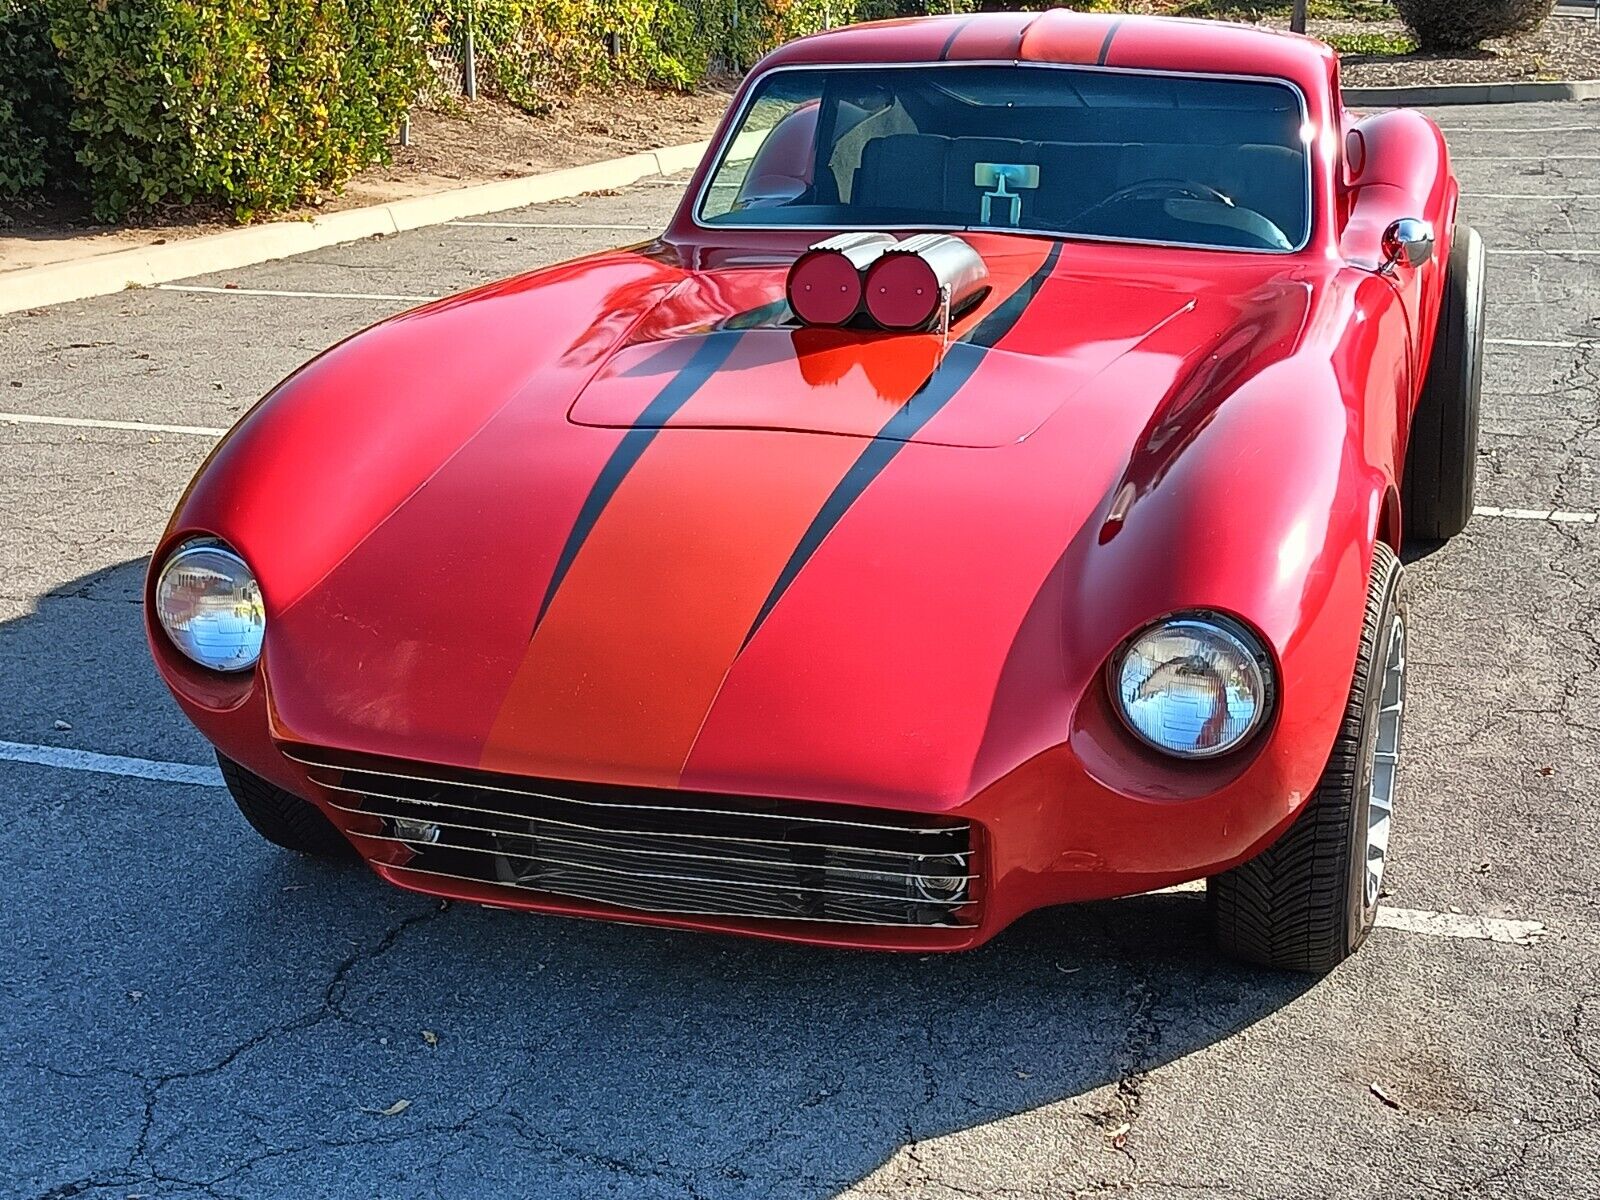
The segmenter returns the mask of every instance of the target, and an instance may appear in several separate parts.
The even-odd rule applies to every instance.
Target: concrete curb
[[[1407,87],[1344,87],[1342,92],[1345,102],[1356,107],[1409,107],[1538,102],[1600,99],[1600,80],[1575,81],[1476,83],[1431,85]]]
[[[280,221],[76,260],[0,273],[0,314],[62,303],[278,259],[334,245],[623,186],[650,176],[673,174],[698,164],[708,143],[703,142],[669,147],[578,167],[403,199],[386,204],[337,212],[305,221]]]

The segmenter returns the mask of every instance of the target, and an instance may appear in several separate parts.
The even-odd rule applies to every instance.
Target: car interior
[[[815,130],[808,138],[770,138],[772,155],[759,150],[742,164],[726,159],[720,172],[742,170],[744,179],[793,178],[790,189],[745,186],[725,192],[724,211],[702,209],[702,218],[719,224],[848,227],[1006,228],[1110,238],[1285,252],[1304,244],[1309,224],[1309,165],[1300,132],[1304,119],[1299,96],[1287,84],[1060,68],[923,67],[868,70],[810,69],[773,77],[790,94],[783,121],[809,122]],[[779,151],[810,156],[805,164],[771,162]]]

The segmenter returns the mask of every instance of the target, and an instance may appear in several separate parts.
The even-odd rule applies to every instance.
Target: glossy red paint
[[[262,663],[246,677],[217,677],[188,664],[152,626],[155,662],[187,714],[223,752],[351,825],[279,746],[301,744],[527,775],[962,814],[977,825],[985,867],[981,924],[973,929],[872,929],[653,915],[439,880],[438,894],[541,910],[888,949],[960,949],[1041,905],[1134,892],[1216,873],[1266,847],[1298,812],[1322,770],[1348,689],[1374,539],[1397,539],[1397,476],[1433,329],[1458,194],[1438,129],[1414,113],[1358,119],[1341,108],[1333,52],[1310,40],[1230,25],[1053,12],[899,22],[823,34],[780,49],[752,73],[805,63],[1016,60],[1282,77],[1305,95],[1314,168],[1312,239],[1299,253],[1272,255],[973,234],[994,289],[952,332],[974,335],[1015,295],[1029,299],[988,350],[938,337],[783,328],[751,318],[782,297],[786,269],[817,231],[704,229],[692,218],[706,163],[663,239],[511,279],[399,315],[329,350],[283,383],[220,444],[181,502],[152,561],[199,532],[223,538],[258,572],[270,622]],[[1238,755],[1198,764],[1167,760],[1133,740],[1110,710],[1102,675],[1112,650],[1151,619],[1192,607],[1231,611],[1257,629],[1277,662],[1280,700],[1269,728]],[[1377,273],[1382,229],[1399,215],[1432,220],[1441,242],[1433,264]],[[806,556],[796,553],[869,452],[882,461]],[[914,423],[904,416],[949,379],[949,401]]]

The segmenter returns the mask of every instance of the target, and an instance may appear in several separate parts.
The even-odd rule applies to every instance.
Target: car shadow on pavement
[[[1295,1000],[1309,980],[1233,967],[1208,949],[1203,902],[1196,894],[1156,895],[1034,914],[975,952],[924,956],[847,952],[441,904],[382,884],[362,868],[303,860],[260,841],[219,789],[2,763],[10,807],[0,827],[0,902],[15,932],[0,1041],[26,1050],[0,1066],[0,1091],[16,1099],[0,1130],[29,1193],[108,1183],[133,1192],[152,1181],[230,1195],[338,1195],[358,1174],[369,1195],[831,1197],[870,1177],[923,1197],[954,1170],[973,1188],[1004,1186],[1017,1158],[1048,1142],[1061,1193],[1127,1177],[1123,1140],[1137,1137],[1145,1073],[1216,1045]],[[128,563],[61,587],[0,629],[0,739],[179,761],[204,762],[204,747],[164,694],[148,662],[138,607],[144,563]],[[940,1137],[961,1133],[960,1164],[941,1163]]]

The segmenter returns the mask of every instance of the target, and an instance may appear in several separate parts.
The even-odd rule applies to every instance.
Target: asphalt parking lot
[[[178,713],[149,665],[138,607],[146,554],[213,439],[275,381],[327,343],[423,298],[648,235],[665,221],[678,195],[670,180],[0,319],[0,1158],[3,1197],[278,1196],[723,1198],[1183,1196],[1259,1197],[1600,1196],[1600,589],[1600,104],[1440,109],[1477,224],[1493,254],[1478,516],[1460,539],[1411,565],[1414,655],[1407,771],[1388,882],[1391,916],[1358,957],[1320,983],[1238,968],[1209,954],[1199,894],[1165,894],[1039,914],[964,957],[882,957],[443,906],[368,876],[277,852],[252,834],[216,783],[207,747]]]

